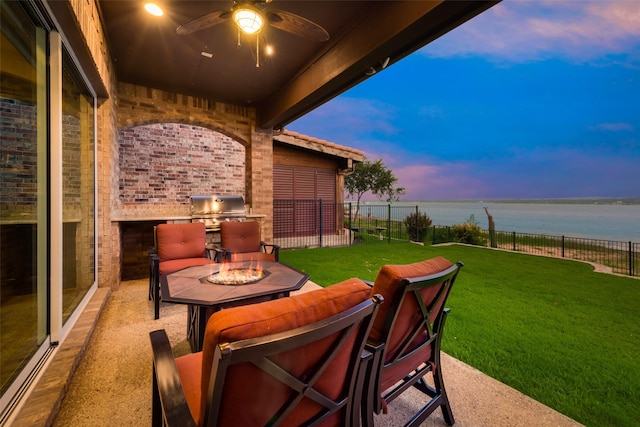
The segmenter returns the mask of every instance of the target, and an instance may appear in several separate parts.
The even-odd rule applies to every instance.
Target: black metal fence
[[[503,249],[528,253],[538,255],[558,257],[595,263],[609,268],[611,272],[633,276],[639,275],[640,259],[640,243],[582,238],[577,237],[497,231],[494,235],[494,245],[491,244],[491,237],[488,231],[483,230],[481,245]],[[429,236],[432,243],[459,242],[456,234],[450,226],[434,226]]]
[[[284,248],[327,247],[396,240],[405,241],[411,240],[429,244],[456,242],[465,242],[465,237],[456,232],[456,226],[426,225],[418,221],[422,213],[417,206],[401,206],[364,204],[357,208],[355,203],[336,204],[324,203],[320,200],[274,200],[274,242]],[[478,227],[478,235],[474,241],[466,243],[539,255],[550,256],[592,262],[609,268],[611,272],[633,276],[640,275],[640,243],[592,239],[564,236],[497,231],[491,233]]]
[[[373,240],[408,240],[409,238],[402,220],[408,215],[417,211],[417,207],[397,207],[389,205],[367,205],[361,206],[358,213],[355,203],[336,204],[324,202],[320,200],[274,200],[274,215],[273,219],[274,241],[283,248],[293,248],[343,246]]]

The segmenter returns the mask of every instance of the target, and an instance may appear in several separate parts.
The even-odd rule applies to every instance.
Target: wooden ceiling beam
[[[334,45],[271,98],[257,108],[259,127],[279,129],[368,78],[367,71],[371,66],[376,66],[389,57],[389,65],[403,58],[497,3],[496,1],[438,1],[390,1],[382,2],[349,33],[334,42]]]

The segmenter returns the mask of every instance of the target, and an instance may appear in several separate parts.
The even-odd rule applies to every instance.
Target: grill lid
[[[245,214],[245,206],[243,197],[238,195],[195,195],[191,197],[191,215],[228,214]]]

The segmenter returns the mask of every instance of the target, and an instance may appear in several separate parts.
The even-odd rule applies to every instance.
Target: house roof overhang
[[[275,55],[261,58],[260,67],[256,67],[256,41],[242,39],[238,47],[238,34],[231,20],[187,35],[176,34],[177,27],[211,12],[231,9],[233,1],[183,1],[163,2],[165,16],[156,18],[146,13],[138,0],[99,0],[99,7],[118,81],[136,84],[242,106],[255,108],[258,128],[279,129],[368,78],[372,68],[377,71],[385,64],[391,65],[492,6],[496,1],[471,0],[403,1],[303,1],[274,0],[265,6],[296,14],[322,26],[329,33],[329,40],[322,42],[309,40],[269,26],[261,34],[262,44],[269,43],[275,48]]]
[[[364,161],[365,155],[362,151],[298,133],[286,130],[281,133],[274,135],[273,140],[277,142],[298,148],[315,152],[334,158],[343,170],[351,170],[354,164]]]

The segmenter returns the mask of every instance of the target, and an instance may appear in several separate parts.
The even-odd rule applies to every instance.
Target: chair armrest
[[[150,337],[153,355],[153,409],[153,425],[161,425],[174,426],[196,426],[186,400],[170,343],[165,330],[157,330],[150,333]]]
[[[231,255],[231,251],[228,249],[223,247],[216,243],[210,243],[206,245],[207,250],[207,254],[208,258],[213,260],[216,262],[222,262],[229,259]]]
[[[273,254],[275,257],[276,261],[279,261],[279,253],[281,248],[279,245],[273,244],[268,244],[262,241],[261,240],[260,244],[265,253]]]
[[[208,258],[218,263],[224,261],[227,257],[228,250],[215,243],[211,243],[206,245],[207,254]]]

